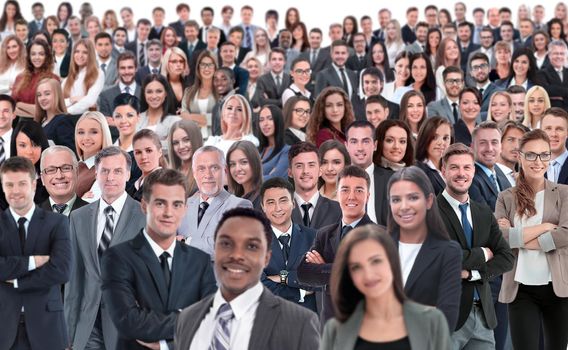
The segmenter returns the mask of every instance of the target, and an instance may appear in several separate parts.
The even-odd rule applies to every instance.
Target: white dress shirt
[[[16,225],[18,225],[18,221],[21,217],[25,217],[26,218],[26,222],[24,223],[24,227],[26,232],[25,236],[27,241],[28,235],[28,231],[29,225],[34,213],[35,209],[35,205],[32,205],[31,209],[25,214],[26,215],[21,216],[14,211],[10,206],[9,208],[10,212],[16,223]],[[35,261],[33,256],[30,256],[28,260],[28,271],[31,271],[36,269]],[[18,280],[14,278],[14,288],[18,288]],[[22,310],[20,311],[24,312],[24,308],[22,305]]]
[[[398,248],[399,255],[400,257],[401,267],[403,278],[403,285],[405,285],[412,269],[418,254],[423,244],[424,243],[405,243],[399,241]]]
[[[293,224],[291,224],[289,228],[288,228],[286,232],[283,232],[273,226],[271,226],[274,234],[278,242],[280,249],[284,248],[283,247],[282,243],[279,241],[279,237],[287,233],[290,237],[290,241],[289,239],[288,245],[291,246],[292,236],[292,231]],[[306,293],[306,291],[302,289],[299,289],[300,293],[300,298],[298,302],[303,303]]]
[[[75,194],[70,200],[66,202],[67,206],[63,212],[60,214],[67,216],[67,217],[70,215],[71,209],[75,202],[77,198],[77,197]],[[53,205],[56,204],[57,204],[50,196],[49,199],[50,206],[52,209],[53,212]]]
[[[0,136],[3,140],[3,145],[5,157],[4,159],[6,159],[10,158],[11,154],[11,141],[13,130],[14,129],[10,129],[10,130]]]
[[[103,71],[99,68],[97,78],[94,83],[89,89],[88,91],[85,91],[84,81],[86,76],[86,68],[82,68],[72,86],[69,97],[80,97],[80,100],[73,104],[72,105],[69,98],[65,99],[65,103],[69,114],[81,114],[89,110],[90,106],[95,106],[98,98],[103,89],[104,85],[105,75]],[[69,77],[68,77],[62,82],[62,86],[64,86],[66,81]]]
[[[315,191],[314,195],[306,202],[295,192],[294,193],[294,198],[296,201],[302,217],[303,217],[304,213],[304,209],[300,206],[303,204],[308,202],[312,204],[308,211],[310,219],[310,221],[312,220],[316,205],[320,195],[319,191]]]
[[[375,192],[374,173],[375,166],[372,162],[371,165],[365,169],[370,178],[369,198],[367,204],[366,212],[370,219],[375,223],[377,223],[377,220],[375,206]]]

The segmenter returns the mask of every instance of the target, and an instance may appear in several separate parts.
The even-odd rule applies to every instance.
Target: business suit
[[[156,69],[156,70],[154,74],[160,74],[161,67],[156,68],[152,68],[151,69],[149,65],[145,65],[147,66],[139,67],[137,70],[135,76],[135,80],[137,84],[142,85],[142,84],[144,80],[148,75],[152,73],[152,70]]]
[[[254,38],[255,32],[261,27],[255,26],[257,25],[251,24],[247,25],[243,23],[236,25],[243,29],[243,34],[244,32],[243,39],[241,45],[241,47],[247,48],[252,50],[254,45]],[[247,35],[250,35],[250,43],[247,42]]]
[[[299,57],[304,58],[309,60],[312,71],[312,82],[313,82],[317,74],[324,69],[330,67],[332,62],[330,52],[330,46],[322,48],[317,49],[316,59],[314,62],[312,59],[312,49],[310,49],[302,53],[301,53]]]
[[[494,212],[498,193],[490,179],[477,162],[475,165],[475,175],[472,181],[472,184],[469,190],[470,197],[475,201],[486,205]],[[511,185],[505,175],[498,166],[494,166],[494,170],[496,175],[496,180],[499,186],[500,192],[511,187]]]
[[[342,216],[340,207],[337,201],[334,201],[320,195],[317,201],[312,214],[309,227],[317,230],[328,225],[335,224],[340,221]],[[296,223],[303,223],[303,212],[299,209],[302,203],[296,202],[292,214],[292,221]]]
[[[460,40],[458,43],[459,48],[461,53],[460,64],[462,71],[465,72],[467,71],[470,54],[475,51],[479,50],[481,46],[478,44],[472,43],[474,42],[470,40],[467,46],[465,48]]]
[[[478,291],[485,320],[489,329],[493,329],[498,325],[489,281],[512,269],[514,257],[508,244],[502,235],[493,213],[488,207],[473,200],[469,200],[472,220],[473,233],[472,248],[468,246],[461,222],[454,210],[444,196],[441,194],[436,198],[447,230],[451,239],[457,241],[463,250],[462,270],[477,270],[482,278],[476,281],[462,280],[462,290],[459,315],[456,330],[460,329],[466,321],[473,307],[474,287]],[[482,247],[488,247],[493,253],[493,258],[487,262]]]
[[[538,71],[538,75],[550,97],[551,106],[563,108],[564,110],[568,111],[568,68],[562,68],[562,74],[563,78],[561,81],[559,74],[552,65],[549,65],[544,68]]]
[[[503,88],[495,83],[491,82],[484,90],[482,95],[482,99],[481,112],[486,114],[489,108],[490,99],[494,92],[503,90]],[[476,87],[475,85],[472,87]]]
[[[361,98],[358,94],[354,94],[351,100],[355,117],[355,120],[366,120],[366,98]],[[389,113],[386,119],[399,119],[400,106],[396,103],[387,100],[387,104],[389,109]]]
[[[65,287],[65,314],[69,329],[69,336],[74,349],[84,349],[93,330],[99,309],[105,346],[110,349],[115,349],[118,338],[118,333],[110,318],[109,308],[102,299],[102,290],[101,267],[97,250],[98,246],[97,237],[99,205],[108,205],[101,199],[73,212],[70,216],[70,228],[72,248],[76,260],[69,283]],[[111,247],[119,243],[132,239],[145,225],[145,217],[140,208],[140,204],[132,199],[127,197],[119,218],[115,218],[114,233],[110,242]]]
[[[435,195],[442,193],[446,186],[446,184],[444,180],[437,170],[431,168],[429,165],[422,161],[417,161],[415,165],[422,170],[423,170],[429,179],[433,187]]]
[[[90,204],[78,197],[76,197],[74,202],[71,208],[71,212],[72,212],[84,206]],[[47,200],[40,204],[41,208],[47,211],[54,211],[48,198]]]
[[[104,84],[104,88],[107,88],[117,83],[118,78],[117,65],[117,61],[111,57],[109,61],[107,62],[104,70],[102,68],[99,61],[99,68],[104,71],[105,76]]]
[[[335,256],[341,240],[342,222],[340,221],[334,224],[328,225],[317,231],[316,237],[310,251],[315,250],[320,254],[325,262],[324,264],[315,264],[306,262],[303,258],[298,268],[298,276],[300,283],[313,287],[324,287],[328,285]],[[334,316],[334,312],[331,299],[330,288],[326,287],[323,299],[323,309],[320,314],[320,319],[322,324]],[[370,224],[374,224],[366,214],[365,214],[355,228]]]
[[[451,106],[447,98],[444,97],[440,100],[430,102],[427,106],[427,116],[430,117],[438,116],[443,117],[449,121],[453,127],[456,122],[453,112],[453,106]],[[458,117],[458,121],[461,117],[459,110],[459,101],[455,101],[458,105],[456,106]]]
[[[233,68],[234,75],[235,77],[235,81],[234,88],[238,88],[237,93],[242,95],[246,95],[247,91],[248,84],[249,78],[249,74],[247,70],[243,68],[242,68],[235,64]]]
[[[147,40],[143,43],[144,45],[144,62],[140,62],[139,52],[141,48],[142,43],[137,40],[131,42],[129,42],[125,44],[125,50],[128,50],[132,52],[136,58],[136,62],[138,62],[138,66],[143,66],[147,64],[148,60],[148,50],[147,52],[148,46],[148,40]]]
[[[413,43],[405,47],[405,51],[406,51],[411,54],[420,53],[424,52],[424,50],[425,44],[420,44],[418,41],[414,41]]]
[[[318,73],[316,77],[315,92],[314,90],[315,96],[318,96],[324,88],[331,86],[343,88],[343,83],[341,78],[338,72],[336,72],[334,66],[330,66],[330,67],[323,70]],[[356,73],[348,68],[344,67],[346,76],[350,83],[351,87],[351,95],[346,91],[350,98],[357,93],[358,89],[358,78]]]
[[[71,56],[70,52],[65,52],[67,53],[63,56],[61,64],[59,68],[59,72],[55,72],[55,74],[56,74],[62,78],[64,78],[68,76],[71,57]],[[54,58],[54,62],[56,60],[55,56]]]
[[[185,23],[185,22],[181,20],[177,20],[177,21],[169,23],[169,25],[167,26],[173,27],[177,35],[177,37],[182,38],[184,37]]]
[[[217,27],[212,25],[209,26],[209,29],[214,28],[220,29],[219,30],[220,34],[219,38],[218,47],[227,40],[225,35],[224,31]],[[204,37],[203,32],[205,28],[205,26],[201,26],[198,33],[198,39],[199,37],[201,41],[206,42],[207,37]]]
[[[211,201],[202,218],[199,227],[197,222],[199,205],[200,205],[201,199],[199,192],[195,194],[187,200],[187,208],[186,213],[178,230],[178,233],[186,237],[189,245],[200,249],[211,256],[211,260],[214,260],[214,233],[221,218],[224,213],[232,208],[241,207],[252,208],[252,204],[250,201],[237,197],[222,189]]]
[[[70,245],[68,220],[62,216],[36,207],[28,224],[24,251],[23,253],[18,236],[18,226],[9,209],[0,214],[0,279],[0,311],[3,321],[2,331],[0,333],[0,349],[10,349],[16,340],[22,308],[24,308],[25,326],[28,341],[33,349],[62,349],[68,347],[68,340],[61,295],[61,285],[69,280],[73,258]],[[46,264],[28,272],[29,258],[35,255],[47,255],[51,258]],[[18,288],[11,284],[3,281],[17,280]]]
[[[186,55],[188,62],[189,62],[193,61],[191,60],[198,57],[197,53],[199,53],[207,48],[206,44],[200,40],[197,40],[197,43],[195,44],[190,54],[189,49],[189,45],[190,45],[186,39],[185,39],[179,43],[178,46]],[[190,68],[194,69],[195,67],[194,66],[190,66]]]
[[[43,126],[43,130],[47,138],[51,141],[56,145],[62,145],[67,147],[72,150],[76,150],[75,141],[75,129],[76,123],[78,119],[76,116],[65,114],[60,114],[53,117],[51,121]]]
[[[358,55],[358,54],[351,55],[348,59],[345,65],[347,68],[355,72],[356,72],[358,76],[362,70],[366,68],[367,68],[367,57],[365,53],[363,53],[362,56],[362,62],[360,59]]]
[[[236,62],[234,62],[238,65],[242,65],[241,64],[248,53],[249,52],[252,50],[248,48],[238,47],[240,48],[237,48],[236,58]]]
[[[416,303],[407,299],[402,305],[404,322],[412,350],[448,350],[452,349],[450,341],[450,333],[442,313],[434,308]],[[364,315],[365,301],[361,300],[349,318],[343,324],[334,319],[327,323],[324,329],[322,339],[319,350],[339,350],[354,349],[363,320]]]
[[[99,96],[97,103],[98,111],[102,113],[105,116],[112,116],[114,111],[114,99],[122,93],[120,89],[119,82],[113,86],[103,90]],[[139,99],[141,94],[141,89],[140,84],[136,83],[136,88],[134,94]]]
[[[29,22],[28,25],[28,39],[32,40],[32,38],[36,33],[41,31],[45,29],[45,20],[44,18],[40,19],[40,23],[39,24],[35,18]]]
[[[295,350],[315,349],[319,346],[320,336],[319,327],[317,316],[312,312],[295,304],[273,295],[268,289],[264,288],[259,301],[252,327],[248,350],[278,350],[282,349]],[[192,341],[202,322],[213,304],[214,294],[183,310],[179,316],[175,331],[175,349],[189,349]]]
[[[556,181],[556,183],[566,185],[568,185],[568,161],[565,161],[561,168],[560,174],[558,176],[558,181]]]
[[[416,40],[416,36],[413,28],[412,28],[407,24],[405,24],[401,29],[402,38],[404,42],[405,46],[412,43]]]
[[[375,216],[377,220],[378,225],[386,226],[387,222],[389,206],[387,197],[388,197],[387,185],[390,178],[394,172],[390,169],[379,166],[374,165],[373,176],[374,188],[370,189],[370,194],[374,194],[374,198]]]
[[[260,105],[263,106],[267,104],[275,105],[282,109],[282,94],[286,88],[290,86],[291,82],[291,78],[289,74],[282,72],[280,73],[281,77],[280,87],[278,88],[276,84],[275,78],[273,76],[271,71],[260,76],[257,81],[257,90],[260,97]]]
[[[149,40],[155,39],[160,40],[161,36],[162,33],[165,28],[165,26],[158,28],[156,26],[152,26],[148,37]]]
[[[179,310],[189,306],[218,290],[209,256],[201,251],[180,242],[176,242],[171,267],[171,280],[169,289],[166,284],[159,260],[142,231],[133,239],[109,248],[103,257],[101,266],[103,283],[102,287],[104,303],[109,306],[110,316],[119,333],[118,343],[116,349],[147,349],[138,343],[136,339],[152,342],[166,340],[173,349],[174,326],[179,314]]]

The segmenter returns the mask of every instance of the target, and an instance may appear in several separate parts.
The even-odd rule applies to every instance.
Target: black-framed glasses
[[[210,69],[215,68],[215,64],[213,63],[200,63],[199,66],[200,68],[205,69]]]
[[[68,173],[74,170],[74,166],[70,164],[64,164],[64,165],[57,167],[59,166],[51,166],[44,169],[43,172],[46,175],[52,175],[56,174],[58,170],[62,172],[60,173]]]
[[[476,65],[471,67],[472,71],[477,71],[482,69],[486,69],[489,68],[489,65],[486,63],[478,65]]]
[[[528,161],[534,161],[538,158],[542,161],[550,161],[551,159],[551,152],[546,152],[538,154],[539,153],[531,152],[523,152],[519,151],[520,154]]]
[[[299,69],[295,69],[294,72],[295,73],[299,75],[310,75],[312,71],[311,69],[304,69],[306,70]]]
[[[446,84],[451,85],[461,85],[463,83],[463,79],[446,79],[445,82]]]
[[[292,110],[300,116],[304,116],[309,114],[310,112],[310,110],[309,109],[295,108],[296,109]]]

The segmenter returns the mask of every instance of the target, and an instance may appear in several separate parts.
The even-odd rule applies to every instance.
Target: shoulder
[[[179,322],[180,326],[183,326],[182,322],[188,322],[188,321],[193,323],[197,322],[201,322],[201,320],[195,320],[196,316],[200,314],[203,310],[211,306],[215,295],[215,292],[209,296],[201,300],[182,310],[179,316]]]
[[[421,304],[408,300],[406,300],[403,305],[405,317],[409,316],[413,318],[420,318],[420,322],[430,322],[435,323],[441,321],[445,322],[445,317],[441,311],[434,307]]]
[[[98,201],[94,202],[86,205],[71,212],[70,216],[71,220],[75,219],[76,218],[85,218],[91,215],[91,212],[95,210],[98,206]]]
[[[184,254],[186,254],[191,257],[192,264],[201,263],[207,267],[211,263],[211,259],[210,255],[199,249],[192,246],[190,246],[184,243],[178,242],[177,245],[179,246],[180,250]]]

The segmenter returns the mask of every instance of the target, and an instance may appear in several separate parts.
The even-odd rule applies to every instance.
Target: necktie
[[[494,188],[498,194],[499,190],[499,187],[495,177],[495,175],[491,174],[490,177],[491,182],[494,187]]]
[[[469,248],[471,248],[473,243],[472,244],[473,238],[473,229],[467,217],[467,209],[469,204],[467,203],[462,203],[464,204],[459,204],[459,208],[461,213],[461,218],[463,231],[465,236],[468,247]],[[479,295],[477,290],[474,286],[474,300],[479,300]]]
[[[193,52],[194,48],[194,45],[193,44],[189,44],[188,50],[189,56],[191,56]]]
[[[204,201],[199,204],[198,215],[198,227],[209,205],[209,203]]]
[[[203,32],[203,36],[202,41],[207,42],[207,35],[209,28],[210,27],[205,27]]]
[[[4,141],[2,137],[0,137],[0,164],[2,164],[5,159],[5,152],[4,145]]]
[[[104,73],[106,74],[106,68],[107,64],[106,63],[102,63],[101,66],[100,66]]]
[[[24,254],[25,249],[26,233],[25,224],[27,220],[25,217],[20,217],[18,220],[18,230],[21,248],[22,254]]]
[[[280,75],[276,75],[276,87],[278,92],[280,91],[281,85],[281,80]]]
[[[359,61],[362,67],[363,66],[365,65],[365,56],[359,56]]]
[[[308,202],[301,205],[301,206],[303,210],[303,222],[304,226],[309,227],[310,223],[309,209],[312,207],[312,204]]]
[[[125,93],[130,94],[130,87],[129,86],[125,86],[124,91]]]
[[[60,214],[64,214],[63,213],[66,209],[68,205],[66,204],[53,204],[52,209],[56,212]]]
[[[109,204],[104,210],[104,212],[106,219],[104,228],[98,248],[98,253],[100,259],[103,253],[109,246],[113,235],[114,225],[114,209]]]
[[[341,238],[342,240],[345,236],[353,227],[349,225],[346,225],[342,227],[341,234]]]
[[[559,164],[557,160],[553,160],[550,165],[551,175],[550,179],[549,180],[554,182],[556,183],[558,182],[558,178],[559,172],[557,172],[557,165]]]
[[[140,67],[145,66],[145,54],[144,43],[140,43],[139,56],[139,65]]]
[[[343,88],[347,95],[348,94],[349,96],[349,89],[347,79],[344,68],[339,68],[339,69],[341,76]]]
[[[282,251],[285,262],[289,261],[288,260],[290,249],[289,243],[290,239],[290,235],[288,234],[282,234],[278,239],[279,241],[282,245]]]
[[[456,122],[457,124],[458,118],[459,120],[458,113],[457,104],[458,103],[454,102],[452,104],[452,110],[455,124]]]
[[[152,74],[158,74],[158,69],[157,68],[153,68],[152,70]]]
[[[312,50],[311,62],[313,66],[314,63],[315,64],[317,57],[317,50]]]
[[[483,94],[484,90],[483,88],[479,88],[479,92],[482,98],[483,98]]]
[[[561,82],[563,82],[563,70],[561,69],[557,71],[558,74]]]
[[[171,273],[168,262],[168,257],[169,259],[170,255],[168,252],[164,251],[160,256],[160,263],[162,271],[163,272],[165,281],[168,288],[169,290],[171,278]]]
[[[212,342],[208,350],[230,350],[230,333],[229,322],[234,316],[234,315],[229,303],[224,303],[218,310],[216,319],[217,319],[213,336]]]
[[[252,41],[251,30],[249,26],[248,25],[245,29],[245,40],[244,47],[246,48],[250,48],[252,45]]]

